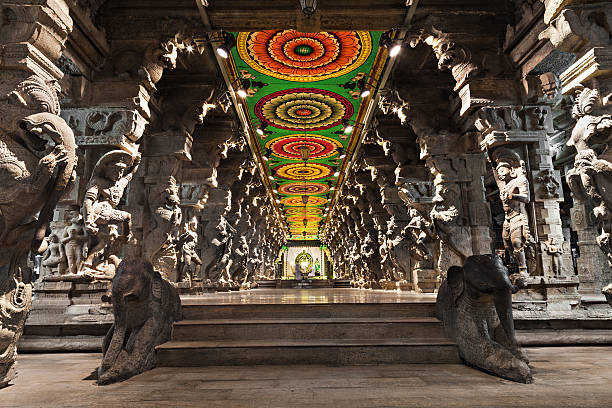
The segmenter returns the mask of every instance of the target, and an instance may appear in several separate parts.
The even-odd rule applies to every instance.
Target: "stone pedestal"
[[[113,322],[112,305],[103,299],[110,289],[111,281],[90,282],[81,275],[65,275],[63,276],[48,276],[34,284],[34,294],[32,311],[26,323],[24,334],[20,341],[18,346],[20,350],[29,352],[44,351],[101,351],[102,340]]]

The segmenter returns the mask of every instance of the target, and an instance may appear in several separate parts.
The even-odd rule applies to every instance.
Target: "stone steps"
[[[360,364],[431,364],[435,363],[446,364],[456,364],[460,361],[455,344],[446,338],[437,339],[428,338],[426,339],[370,339],[348,340],[335,339],[303,340],[249,340],[227,341],[171,341],[157,347],[157,366],[175,367],[190,366],[236,365],[260,365],[321,364],[349,365]]]
[[[357,318],[378,317],[387,318],[420,317],[434,317],[435,311],[435,302],[380,303],[363,303],[277,304],[223,304],[187,303],[183,302],[183,318],[187,320],[226,319],[247,319],[308,318],[318,317],[323,318]]]
[[[204,299],[190,299],[183,307],[184,320],[174,324],[171,341],[156,347],[158,366],[186,366],[280,364],[372,364],[395,363],[456,363],[460,361],[455,344],[445,336],[441,323],[434,316],[435,306],[432,302],[370,303],[284,303],[278,299],[274,303],[224,304],[207,303]]]
[[[366,338],[370,339],[436,337],[445,337],[442,326],[437,319],[429,317],[423,318],[341,318],[265,319],[239,320],[218,319],[206,320],[185,320],[178,322],[174,325],[172,339],[179,341],[184,341],[193,339],[206,340],[275,339],[355,339]]]

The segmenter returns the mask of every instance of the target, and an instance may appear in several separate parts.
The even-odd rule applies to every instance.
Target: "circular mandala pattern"
[[[309,82],[337,77],[352,71],[365,62],[372,51],[372,41],[369,32],[329,32],[305,33],[292,30],[268,30],[264,31],[239,33],[237,39],[237,48],[240,58],[252,68],[266,75],[290,81]]]
[[[323,211],[322,209],[318,207],[313,207],[299,208],[295,207],[297,208],[289,208],[285,210],[285,213],[290,216],[299,215],[304,215],[321,216],[323,215]]]
[[[281,129],[292,130],[324,130],[341,124],[343,120],[347,120],[353,115],[354,109],[352,103],[339,94],[325,90],[313,88],[295,88],[275,92],[265,96],[258,101],[254,108],[255,114],[260,121]]]
[[[318,223],[321,219],[321,217],[311,216],[306,216],[300,215],[302,216],[297,215],[299,216],[291,216],[286,219],[290,223],[302,223],[301,225],[303,226],[303,220],[306,219],[308,223],[306,224],[314,224]]]
[[[298,206],[302,207],[305,205],[302,201],[302,197],[297,197],[287,197],[281,200],[281,204],[288,206]],[[327,199],[321,197],[315,196],[309,196],[306,206],[316,206],[325,204],[327,201]]]
[[[310,159],[323,159],[334,155],[342,145],[339,141],[329,137],[318,135],[298,134],[293,136],[284,136],[270,140],[265,144],[266,148],[270,148],[275,155],[284,159],[301,160],[301,154],[299,149],[304,146],[308,147],[310,151]]]
[[[301,183],[290,183],[281,185],[278,187],[278,191],[283,194],[294,195],[309,195],[324,194],[329,192],[329,186],[326,184],[308,182],[310,183]]]
[[[330,176],[334,171],[332,167],[328,165],[320,163],[309,163],[305,166],[304,163],[290,163],[280,165],[274,168],[275,174],[280,177],[291,180],[313,180],[322,179]]]

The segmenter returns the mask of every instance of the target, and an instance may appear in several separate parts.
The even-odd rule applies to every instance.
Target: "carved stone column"
[[[44,252],[44,235],[47,224],[52,219],[53,209],[66,190],[76,164],[76,148],[72,131],[59,116],[60,108],[57,94],[62,73],[53,63],[60,57],[66,38],[73,28],[68,7],[63,0],[18,0],[0,4],[0,162],[5,178],[1,180],[0,195],[2,203],[0,213],[0,302],[2,309],[0,320],[0,387],[6,386],[16,376],[17,343],[30,310],[32,297],[31,272],[26,263],[27,251]],[[48,140],[53,140],[55,147],[48,144]]]

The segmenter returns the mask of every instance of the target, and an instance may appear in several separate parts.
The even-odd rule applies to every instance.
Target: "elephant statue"
[[[114,321],[103,342],[103,359],[98,371],[98,384],[103,385],[127,379],[155,367],[155,347],[169,340],[173,322],[181,319],[181,302],[177,290],[154,269],[151,263],[142,259],[132,260],[124,260],[119,264],[111,285],[111,300],[113,305]]]
[[[447,275],[438,292],[436,304],[436,314],[443,323],[446,332],[457,344],[460,356],[468,365],[474,366],[515,382],[532,383],[532,377],[526,353],[519,347],[515,337],[512,309],[512,294],[517,292],[518,288],[510,282],[508,269],[503,265],[501,258],[494,254],[468,256],[463,267],[453,266],[449,269]]]

